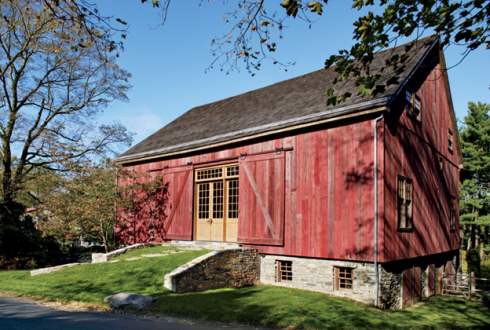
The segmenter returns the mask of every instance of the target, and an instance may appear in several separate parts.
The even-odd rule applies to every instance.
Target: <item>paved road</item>
[[[0,297],[0,329],[4,330],[17,330],[24,329],[35,330],[39,329],[46,330],[77,330],[86,329],[95,330],[104,329],[117,330],[122,329],[151,330],[149,329],[188,330],[237,329],[248,330],[252,328],[207,323],[201,324],[194,322],[160,318],[147,318],[115,314],[98,312],[85,312],[63,311],[40,305],[32,301],[22,298]]]

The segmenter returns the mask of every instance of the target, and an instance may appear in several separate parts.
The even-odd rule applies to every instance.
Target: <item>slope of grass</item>
[[[332,297],[323,294],[300,290],[261,285],[247,288],[213,290],[199,293],[177,294],[168,293],[161,296],[151,308],[153,313],[169,314],[216,321],[245,323],[271,327],[306,329],[319,329],[332,328],[336,329],[421,328],[453,329],[458,328],[490,328],[490,309],[481,302],[452,297],[433,297],[425,302],[402,311],[384,311],[345,299]]]
[[[261,326],[297,329],[322,329],[327,328],[348,329],[399,328],[434,328],[438,329],[473,328],[490,329],[490,308],[480,301],[448,297],[434,297],[414,307],[401,311],[382,311],[372,307],[345,299],[332,297],[323,294],[301,290],[262,285],[238,289],[222,289],[195,293],[175,294],[163,289],[163,276],[180,265],[207,252],[206,250],[177,252],[164,256],[129,261],[126,259],[152,253],[166,253],[172,251],[161,247],[151,247],[131,251],[121,256],[119,262],[81,265],[50,274],[31,277],[27,271],[8,271],[0,272],[0,291],[12,292],[23,295],[42,297],[46,299],[103,305],[103,298],[113,293],[125,291],[154,296],[158,299],[150,308],[149,312],[153,314],[164,314],[216,321],[244,323]]]
[[[116,257],[112,260],[126,260],[129,258],[138,257],[145,254],[171,254],[179,252],[183,252],[183,250],[177,248],[172,246],[160,245],[155,245],[157,246],[152,246],[148,247],[132,249],[133,250],[128,250],[127,252]]]
[[[0,271],[0,291],[9,292],[25,295],[42,297],[53,300],[86,302],[87,303],[103,304],[104,297],[111,294],[124,291],[149,295],[158,295],[164,293],[163,282],[163,276],[179,266],[207,252],[205,249],[197,251],[187,251],[156,258],[144,258],[133,261],[121,261],[114,263],[88,264],[76,266],[45,275],[31,276],[29,271]],[[154,248],[144,248],[132,251],[133,255],[148,253],[155,253]]]

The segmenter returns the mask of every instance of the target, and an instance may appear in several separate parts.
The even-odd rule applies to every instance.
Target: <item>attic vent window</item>
[[[336,290],[345,289],[352,289],[353,285],[353,268],[347,267],[334,267],[334,278],[335,288]]]
[[[420,97],[414,93],[411,92],[407,90],[405,93],[405,96],[406,110],[409,116],[419,121],[421,121],[421,117],[422,105]]]
[[[449,128],[448,133],[448,151],[452,153],[454,148],[453,135],[453,133]]]
[[[292,266],[292,261],[282,260],[276,260],[276,282],[292,281],[293,277]]]

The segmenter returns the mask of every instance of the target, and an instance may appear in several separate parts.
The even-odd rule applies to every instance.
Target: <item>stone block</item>
[[[146,307],[152,303],[154,299],[150,297],[131,293],[123,292],[108,296],[103,300],[107,303],[113,308],[119,308],[127,306],[130,306],[140,310]]]
[[[259,265],[257,251],[252,249],[230,249],[226,250],[214,251],[197,258],[165,275],[164,280],[164,287],[175,292],[184,292],[199,291],[218,288],[229,287],[240,287],[253,285],[259,279]]]

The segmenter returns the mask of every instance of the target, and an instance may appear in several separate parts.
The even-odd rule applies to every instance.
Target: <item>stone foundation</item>
[[[433,295],[442,293],[442,279],[443,273],[453,274],[458,268],[458,250],[449,252],[382,264],[380,268],[380,280],[379,307],[387,309],[399,309],[407,307],[416,302]],[[404,273],[411,272],[418,275],[411,279],[416,283],[404,283]],[[419,288],[415,291],[413,288]]]
[[[231,287],[236,288],[253,285],[258,281],[259,275],[259,263],[257,251],[252,249],[228,249],[230,250],[214,251],[195,259],[188,263],[176,269],[164,277],[164,287],[175,292],[189,292],[220,288]]]
[[[376,304],[376,276],[374,264],[341,260],[331,260],[295,257],[289,257],[277,255],[260,255],[260,283],[322,292],[336,296],[344,297],[370,304]],[[431,295],[441,293],[440,282],[443,272],[455,273],[453,269],[457,269],[457,251],[388,263],[380,264],[379,269],[378,307],[385,309],[400,309]],[[337,289],[335,285],[335,267],[347,267],[352,268],[352,289]],[[276,278],[276,261],[292,261],[292,281],[281,281]],[[414,283],[405,283],[405,287],[412,288],[419,288],[419,290],[405,291],[403,280],[405,272],[413,272],[420,275],[413,278]],[[405,300],[407,294],[412,295]],[[429,275],[429,269],[433,273]]]
[[[314,259],[310,258],[290,257],[274,255],[262,255],[260,258],[260,279],[261,283],[308,290],[322,292],[332,295],[344,297],[370,304],[374,304],[375,290],[375,271],[373,263],[366,263],[336,260]],[[353,270],[353,284],[352,289],[336,289],[334,283],[334,267],[351,267]],[[289,281],[276,282],[276,260],[281,260],[292,261],[293,280]]]
[[[379,295],[379,307],[385,309],[400,309],[402,306],[402,302],[401,298],[402,292],[402,273],[392,272],[388,269],[387,271],[384,266],[380,266],[380,270],[379,274],[380,278]]]

